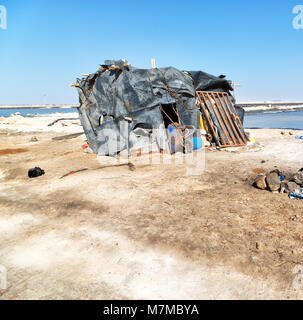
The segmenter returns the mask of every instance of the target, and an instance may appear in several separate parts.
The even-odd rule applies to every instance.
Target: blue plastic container
[[[174,125],[169,125],[167,129],[168,129],[168,133],[170,138],[170,152],[173,153],[177,150],[175,149],[179,149],[179,146],[180,142],[174,138],[179,134],[175,131],[177,130],[176,127],[178,128],[178,125],[172,126]],[[203,142],[202,138],[193,137],[193,150],[197,150],[202,148],[203,146]],[[176,144],[177,142],[178,146]]]
[[[203,146],[203,142],[202,138],[200,138],[194,137],[193,140],[194,146],[194,150],[197,150],[202,148]]]
[[[168,129],[168,131],[170,142],[170,151],[171,153],[175,153],[178,148],[178,147],[180,143],[178,139],[176,139],[178,136],[180,140],[181,138],[180,132],[179,134],[177,130],[178,126],[179,125],[169,125],[167,129]]]
[[[167,129],[168,129],[168,133],[170,138],[169,137],[170,141],[170,152],[173,153],[175,152],[175,139],[173,139],[174,135],[174,131],[177,129],[172,125],[169,125]]]

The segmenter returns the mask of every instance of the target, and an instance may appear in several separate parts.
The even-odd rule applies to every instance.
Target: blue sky
[[[133,66],[147,68],[151,67],[151,58],[155,58],[158,67],[173,66],[183,70],[202,70],[216,75],[225,74],[231,79],[242,84],[237,93],[239,100],[303,100],[303,29],[295,30],[292,25],[292,21],[295,16],[292,12],[294,5],[303,4],[303,0],[269,0],[257,1],[235,0],[231,1],[215,0],[162,0],[144,1],[130,0],[126,1],[82,0],[0,0],[0,4],[7,7],[7,30],[0,30],[0,104],[39,104],[44,103],[65,104],[78,102],[77,91],[69,86],[82,73],[93,73],[105,59],[115,59],[126,58]]]

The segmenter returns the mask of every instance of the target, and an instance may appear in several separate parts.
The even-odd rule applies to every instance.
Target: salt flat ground
[[[302,299],[303,291],[293,286],[295,277],[294,268],[303,264],[303,200],[290,200],[288,196],[255,189],[250,185],[257,174],[277,167],[284,170],[296,171],[302,167],[303,142],[288,134],[281,135],[281,130],[249,130],[251,135],[257,139],[258,144],[249,148],[227,151],[206,150],[206,170],[198,175],[189,175],[184,165],[172,164],[142,164],[134,159],[133,167],[116,165],[112,159],[100,158],[83,152],[81,147],[85,140],[85,135],[71,140],[52,141],[53,137],[63,134],[82,131],[78,124],[56,124],[53,129],[35,118],[27,131],[25,122],[30,120],[21,119],[0,125],[0,265],[5,266],[8,274],[7,289],[0,291],[0,299],[247,299]],[[38,165],[46,171],[44,176],[34,179],[27,178],[27,170]],[[84,168],[90,169],[59,179],[67,172]],[[39,141],[30,141],[34,135]],[[303,132],[292,132],[299,135]]]

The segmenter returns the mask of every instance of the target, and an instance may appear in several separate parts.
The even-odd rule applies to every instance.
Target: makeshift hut
[[[80,101],[79,116],[90,147],[96,154],[114,156],[124,150],[140,149],[148,144],[153,152],[167,151],[172,152],[177,151],[178,139],[173,140],[170,136],[171,132],[180,132],[181,139],[190,143],[181,144],[184,151],[189,152],[200,146],[193,142],[201,139],[200,128],[200,111],[203,112],[196,95],[196,90],[221,90],[228,93],[232,88],[227,80],[219,77],[215,77],[202,72],[194,72],[180,71],[172,67],[147,69],[139,69],[132,66],[125,60],[106,60],[96,73],[91,74],[77,80],[76,86],[78,90]],[[175,144],[172,149],[172,140]]]

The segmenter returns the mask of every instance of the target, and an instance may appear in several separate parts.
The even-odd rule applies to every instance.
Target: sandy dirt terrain
[[[7,290],[0,290],[0,299],[274,299],[303,299],[303,290],[293,285],[303,261],[303,200],[290,200],[286,194],[276,194],[256,189],[251,185],[257,174],[277,168],[295,172],[303,166],[303,142],[294,138],[287,129],[283,136],[280,130],[249,130],[250,135],[258,140],[256,145],[228,151],[205,150],[206,170],[198,175],[189,175],[184,165],[176,164],[144,164],[133,159],[133,166],[117,165],[114,160],[85,153],[81,147],[85,142],[85,135],[69,140],[51,140],[55,136],[82,131],[78,123],[46,127],[52,119],[31,119],[31,129],[26,130],[28,121],[21,118],[17,121],[4,119],[0,120],[0,264],[7,269]],[[44,176],[33,179],[27,177],[28,169],[37,166],[43,168],[47,172]],[[62,178],[66,173],[80,169],[88,169]],[[294,131],[295,136],[303,133]]]

